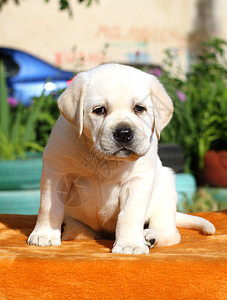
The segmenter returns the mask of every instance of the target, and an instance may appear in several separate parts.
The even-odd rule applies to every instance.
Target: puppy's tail
[[[189,215],[183,213],[177,212],[176,215],[176,226],[179,227],[193,229],[198,230],[203,232],[203,234],[210,235],[215,233],[215,228],[213,224],[206,220],[200,217]]]

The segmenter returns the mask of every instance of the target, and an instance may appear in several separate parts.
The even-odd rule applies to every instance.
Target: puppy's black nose
[[[134,135],[134,134],[133,130],[129,127],[120,127],[116,128],[116,129],[113,134],[114,138],[117,142],[119,142],[123,144],[127,144],[128,143],[133,139]]]

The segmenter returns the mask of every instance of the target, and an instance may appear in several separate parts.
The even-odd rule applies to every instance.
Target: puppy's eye
[[[135,113],[142,113],[146,111],[146,108],[144,106],[140,105],[135,105],[134,110]]]
[[[103,106],[99,107],[93,109],[93,113],[97,115],[106,115],[106,108]]]

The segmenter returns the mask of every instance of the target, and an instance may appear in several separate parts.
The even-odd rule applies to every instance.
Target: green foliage
[[[63,10],[68,11],[69,15],[72,16],[72,10],[70,2],[70,0],[58,0],[59,10]],[[95,0],[78,0],[79,3],[86,3],[86,6],[89,7],[92,3]],[[0,12],[1,10],[5,4],[9,3],[9,0],[0,0]],[[21,0],[13,0],[14,4],[19,5],[21,2]],[[44,2],[48,2],[51,0],[44,0]]]
[[[42,96],[34,100],[40,102],[40,100],[44,102],[42,106],[36,121],[35,127],[36,129],[36,140],[39,144],[40,145],[44,147],[47,143],[52,129],[56,121],[59,116],[59,110],[57,104],[57,102],[54,96],[51,94],[42,99],[39,99],[43,97]]]
[[[29,108],[19,105],[15,108],[11,109],[7,100],[7,92],[5,76],[4,68],[2,62],[0,62],[0,112],[1,110],[0,119],[0,156],[1,160],[13,159],[26,157],[26,151],[32,150],[41,151],[44,149],[36,142],[35,129],[35,123],[38,116],[41,108],[43,104],[43,101],[37,101]]]
[[[8,3],[6,2],[9,2],[9,0],[0,0],[0,11],[4,5]],[[18,5],[19,4],[19,0],[13,0],[14,4]]]
[[[8,136],[9,132],[9,106],[6,100],[7,98],[7,93],[6,82],[4,66],[2,62],[0,61],[0,101],[0,126],[2,133],[6,136]]]
[[[191,66],[184,79],[179,69],[174,75],[174,59],[168,51],[162,75],[160,79],[174,102],[175,110],[172,120],[163,132],[161,141],[165,142],[177,142],[183,147],[187,158],[187,170],[192,170],[196,172],[203,167],[203,158],[206,151],[210,149],[222,149],[226,148],[227,142],[227,100],[226,77],[227,73],[225,53],[226,42],[217,38],[203,44],[203,52]],[[184,92],[186,99],[182,99],[180,93]]]
[[[212,195],[207,192],[204,188],[199,188],[194,194],[192,198],[192,200],[188,199],[186,195],[185,196],[182,201],[180,206],[178,207],[178,211],[181,211],[185,213],[194,213],[199,212],[214,211],[221,210],[225,208],[225,203],[223,202],[219,202],[213,199]]]

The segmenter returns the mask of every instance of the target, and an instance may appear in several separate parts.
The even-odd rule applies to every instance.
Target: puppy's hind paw
[[[162,229],[161,228],[153,230],[148,228],[149,229],[144,229],[144,235],[145,243],[148,247],[153,248],[153,247],[168,246],[174,245],[179,243],[181,238],[179,232],[175,229],[170,231]]]
[[[154,247],[156,240],[153,238],[147,239],[149,238],[145,239],[145,243],[150,249]]]

